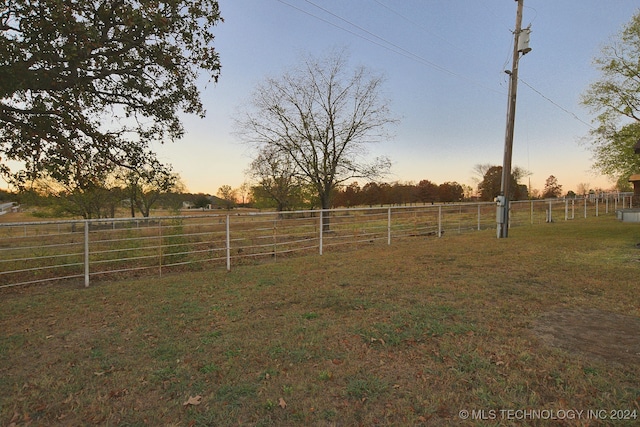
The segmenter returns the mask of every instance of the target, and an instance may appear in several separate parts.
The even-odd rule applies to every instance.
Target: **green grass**
[[[258,426],[317,425],[510,425],[506,420],[463,422],[458,416],[459,410],[544,409],[640,410],[640,363],[614,364],[545,345],[532,328],[541,314],[561,308],[590,308],[639,317],[640,238],[640,226],[620,223],[611,217],[513,228],[508,239],[496,240],[494,230],[441,238],[409,238],[386,245],[288,259],[262,265],[239,266],[227,273],[218,268],[160,277],[103,283],[86,289],[61,285],[0,289],[0,425],[150,425],[199,426],[254,425]],[[183,405],[195,395],[203,398],[198,405]],[[635,425],[638,419],[616,422],[616,426]]]

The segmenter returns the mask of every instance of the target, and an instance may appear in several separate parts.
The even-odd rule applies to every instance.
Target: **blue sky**
[[[202,96],[207,112],[206,119],[184,116],[187,133],[183,140],[156,148],[163,161],[171,163],[192,192],[215,193],[221,185],[241,186],[252,153],[233,134],[233,115],[248,101],[255,85],[268,76],[277,76],[298,63],[302,54],[322,55],[332,48],[348,48],[352,65],[364,65],[386,76],[384,91],[400,124],[394,128],[394,139],[371,146],[371,155],[388,155],[394,164],[386,182],[428,179],[438,184],[449,180],[472,186],[473,165],[489,163],[501,166],[504,147],[508,78],[504,71],[511,68],[511,55],[517,3],[513,0],[219,0],[224,22],[217,27],[215,45],[221,56],[222,70],[218,84],[202,82]],[[543,189],[546,178],[553,174],[565,191],[574,190],[580,182],[603,188],[612,187],[609,180],[592,172],[591,154],[582,140],[589,135],[591,116],[579,103],[580,96],[599,75],[591,63],[602,47],[623,28],[640,5],[632,0],[591,0],[575,1],[525,0],[523,26],[531,25],[531,52],[520,59],[516,123],[512,164],[530,170],[532,188]]]

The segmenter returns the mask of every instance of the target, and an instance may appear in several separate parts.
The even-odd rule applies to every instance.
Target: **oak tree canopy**
[[[216,82],[220,72],[219,56],[212,44],[214,39],[213,28],[221,20],[217,0],[40,0],[6,0],[0,11],[0,169],[7,176],[10,172],[6,161],[14,160],[23,163],[24,170],[12,178],[36,178],[43,172],[51,176],[68,174],[68,170],[83,159],[76,153],[90,154],[100,165],[121,160],[132,150],[146,149],[152,141],[168,141],[180,138],[185,133],[179,116],[182,112],[201,116],[205,113],[196,83],[201,73]]]
[[[596,128],[591,131],[591,141],[594,154],[595,166],[599,171],[625,184],[631,174],[640,173],[640,156],[635,155],[633,147],[640,138],[640,12],[637,12],[624,27],[621,32],[604,47],[601,54],[593,61],[601,76],[583,93],[582,101],[595,115]]]

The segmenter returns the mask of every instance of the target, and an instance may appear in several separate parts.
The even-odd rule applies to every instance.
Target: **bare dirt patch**
[[[593,309],[563,309],[546,313],[539,317],[534,326],[535,333],[548,345],[561,348],[570,352],[580,354],[586,357],[624,364],[640,365],[640,318]]]

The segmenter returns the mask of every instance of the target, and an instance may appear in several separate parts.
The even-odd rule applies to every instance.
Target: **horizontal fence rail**
[[[445,234],[461,233],[496,228],[496,205],[488,202],[320,210],[213,214],[206,211],[199,214],[164,217],[0,223],[0,288],[64,280],[83,282],[86,287],[94,280],[130,277],[139,274],[155,274],[207,266],[218,266],[223,270],[256,259],[281,259],[300,253],[322,253],[346,246],[357,247],[380,243],[390,245],[393,241],[417,237],[441,237]],[[618,209],[630,207],[630,195],[614,194],[595,198],[557,199],[511,202],[510,227],[557,221],[565,221],[614,213]]]

